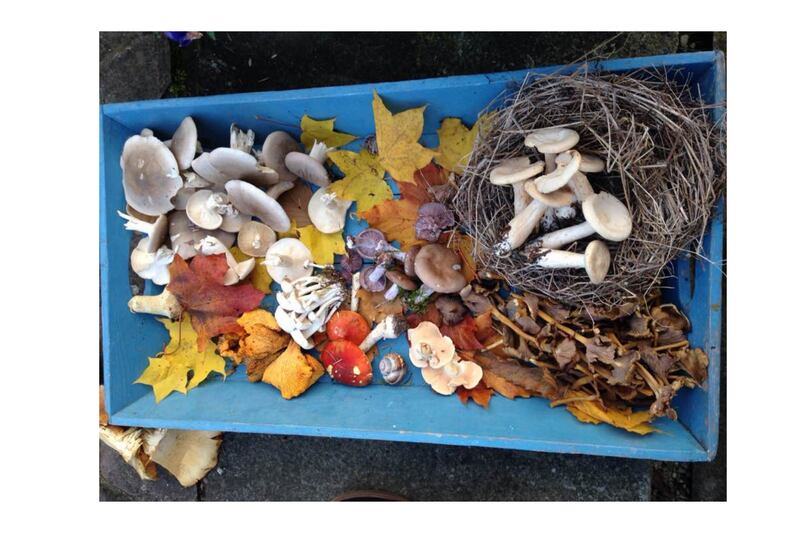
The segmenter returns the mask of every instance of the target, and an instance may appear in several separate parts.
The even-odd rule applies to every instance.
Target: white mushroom
[[[153,136],[134,135],[125,142],[120,160],[123,173],[123,185],[126,202],[138,211],[147,215],[158,215],[166,213],[174,209],[171,200],[183,185],[176,159],[170,150],[159,140]]]
[[[580,158],[579,170],[575,171],[566,184],[573,192],[579,202],[583,202],[587,198],[595,193],[587,177],[580,169],[584,167],[583,162],[585,156],[573,150],[571,150],[558,155],[556,162],[559,166],[563,165],[568,166],[572,163],[575,157],[574,154],[578,154]],[[594,164],[590,164],[587,168],[595,168]]]
[[[291,152],[286,155],[284,162],[288,170],[293,174],[308,182],[321,187],[327,187],[330,183],[329,175],[323,164],[327,159],[327,154],[329,150],[325,144],[315,141],[313,146],[309,154],[298,152]]]
[[[240,250],[247,255],[254,257],[264,257],[269,249],[276,241],[276,234],[269,226],[255,221],[250,221],[243,224],[239,231],[237,238],[237,243]]]
[[[175,320],[180,319],[183,309],[176,296],[165,288],[160,295],[142,295],[134,296],[129,300],[128,305],[130,311],[136,313],[143,313],[163,316]]]
[[[297,176],[292,173],[286,166],[285,161],[287,154],[294,152],[302,152],[301,146],[288,133],[281,131],[276,131],[269,134],[264,141],[259,159],[264,166],[274,169],[278,174],[280,182],[292,182],[296,180]]]
[[[361,273],[357,272],[352,275],[352,281],[351,298],[350,309],[353,311],[358,312],[359,300],[358,292],[360,288],[360,279]]]
[[[281,291],[276,294],[278,306],[275,313],[275,318],[282,330],[286,331],[302,347],[309,349],[313,347],[310,337],[325,324],[340,306],[346,293],[344,286],[339,277],[325,272],[319,275],[310,275],[298,278],[292,281],[282,281],[281,286]]]
[[[389,315],[379,322],[361,343],[359,347],[363,352],[367,352],[380,340],[397,338],[399,335],[408,329],[408,325],[405,319],[400,315]]]
[[[535,179],[534,182],[538,190],[543,193],[551,193],[567,185],[578,170],[580,165],[581,157],[580,153],[574,150],[564,152],[572,157],[562,157],[559,163],[559,159],[555,160],[557,165],[555,169],[550,173]]]
[[[424,367],[421,371],[424,381],[429,384],[434,391],[443,395],[452,395],[458,387],[462,386],[466,389],[472,389],[479,383],[483,375],[483,371],[481,367],[473,362],[461,360],[457,355],[450,362],[440,368]]]
[[[278,182],[278,175],[276,171],[259,163],[254,156],[237,149],[232,148],[220,147],[212,151],[209,156],[209,163],[229,180],[237,180],[244,179],[260,186],[267,186]],[[214,181],[211,177],[203,175],[204,178]]]
[[[185,211],[175,211],[169,215],[169,232],[172,249],[184,259],[189,259],[198,253],[194,246],[207,236],[213,236],[220,240],[226,247],[230,248],[233,244],[235,239],[235,235],[221,230],[205,230],[198,227],[190,221]]]
[[[309,217],[312,223],[317,229],[323,233],[335,233],[340,231],[344,228],[346,220],[346,213],[353,201],[339,199],[335,192],[329,192],[327,187],[321,187],[312,196],[308,205],[308,211]]]
[[[590,196],[582,204],[582,210],[586,221],[582,223],[539,236],[533,245],[550,249],[558,249],[569,243],[576,241],[597,233],[604,238],[611,241],[621,241],[627,238],[632,230],[632,219],[630,213],[625,205],[615,197],[605,192]]]
[[[525,191],[524,186],[524,182],[530,178],[540,173],[544,170],[544,163],[540,161],[531,162],[529,157],[523,156],[506,160],[496,167],[490,173],[490,182],[496,185],[512,185],[514,193],[514,211],[515,215],[519,214],[530,202],[530,197]]]
[[[203,179],[211,183],[219,185],[224,185],[224,183],[232,179],[224,174],[211,163],[210,153],[204,152],[192,161],[191,166],[193,171]]]
[[[228,248],[218,239],[212,236],[207,236],[199,242],[196,246],[197,251],[204,255],[210,255],[225,254],[227,263],[229,267],[224,276],[223,281],[223,285],[232,285],[239,282],[250,274],[255,266],[255,258],[251,258],[239,263]]]
[[[248,154],[251,152],[255,141],[255,134],[253,130],[248,130],[245,132],[241,130],[235,123],[230,125],[230,148],[238,150]]]
[[[169,147],[176,159],[180,170],[186,170],[190,167],[196,151],[197,143],[197,128],[192,118],[187,115],[180,124],[173,135]]]
[[[174,257],[174,252],[165,246],[162,246],[152,253],[147,252],[149,242],[149,238],[143,238],[138,244],[131,254],[131,266],[135,273],[144,279],[149,279],[158,285],[166,285],[169,281],[169,267]]]
[[[170,472],[179,482],[183,487],[192,487],[202,479],[217,463],[218,453],[221,442],[221,433],[216,431],[194,430],[162,429],[158,430],[146,430],[143,448],[146,454],[150,456],[150,460],[160,465]]]
[[[423,321],[416,327],[408,330],[407,334],[410,345],[409,352],[409,358],[414,366],[421,368],[441,368],[451,361],[455,356],[455,346],[451,338],[443,335],[434,323],[427,321]]]
[[[184,189],[197,189],[208,188],[212,187],[214,183],[203,178],[199,174],[194,171],[190,170],[185,170],[181,172],[184,179]]]
[[[568,205],[574,200],[573,194],[567,190],[559,190],[546,195],[537,190],[533,181],[529,180],[525,186],[526,191],[534,198],[524,210],[510,220],[501,240],[494,248],[494,253],[499,256],[503,256],[520,247],[535,230],[539,222],[547,210],[552,207],[560,207]]]
[[[281,181],[276,184],[269,186],[266,191],[267,195],[276,200],[284,193],[294,188],[296,182],[288,181]]]
[[[597,240],[590,242],[583,254],[560,250],[544,249],[537,250],[537,254],[541,252],[541,255],[537,255],[534,259],[535,264],[544,268],[556,269],[565,268],[584,268],[593,284],[597,284],[603,281],[610,267],[610,253],[606,245],[602,241]]]
[[[289,282],[310,275],[313,270],[311,263],[312,258],[310,250],[300,240],[293,238],[284,238],[275,242],[266,252],[264,263],[272,279],[278,283]]]
[[[200,189],[193,193],[186,204],[186,213],[190,220],[197,226],[204,229],[213,230],[222,227],[227,220],[225,231],[237,231],[246,220],[233,205],[226,194],[214,192],[207,189]]]
[[[239,180],[231,180],[224,185],[232,205],[241,212],[258,218],[277,232],[287,232],[290,228],[290,221],[287,214],[278,202],[261,189],[247,182]]]
[[[148,253],[154,253],[162,245],[166,238],[169,225],[167,215],[159,215],[155,222],[151,223],[141,220],[133,216],[117,211],[118,215],[127,221],[124,226],[126,230],[139,232],[147,235],[147,242],[144,251]]]
[[[549,127],[535,130],[526,136],[524,143],[527,147],[535,148],[541,153],[545,155],[545,172],[550,173],[556,169],[555,159],[556,155],[572,148],[578,143],[580,139],[578,133],[571,129],[560,127]]]

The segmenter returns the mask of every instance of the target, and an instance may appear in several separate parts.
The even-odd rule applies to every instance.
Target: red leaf
[[[456,393],[464,405],[467,405],[469,399],[471,399],[477,404],[484,408],[488,408],[491,397],[493,394],[493,389],[487,388],[483,381],[480,381],[477,386],[472,389],[466,389],[462,386],[460,386],[456,389]]]
[[[483,349],[483,344],[476,338],[477,330],[477,324],[471,315],[467,314],[461,322],[452,326],[442,325],[440,328],[441,333],[451,338],[457,349],[462,350],[478,350]]]
[[[185,310],[191,311],[192,325],[198,335],[198,350],[204,350],[208,338],[225,333],[242,333],[243,329],[235,320],[244,313],[258,307],[265,294],[248,283],[242,283],[232,286],[222,285],[222,277],[228,268],[224,255],[208,256],[197,255],[188,265],[181,257],[176,255],[170,267],[170,282],[166,288],[174,294]]]
[[[489,310],[475,317],[474,319],[476,326],[476,337],[481,343],[485,343],[486,340],[497,335],[497,331],[493,327],[492,315],[491,310]]]
[[[431,303],[426,308],[422,314],[414,313],[411,314],[406,317],[409,328],[416,328],[421,322],[428,321],[434,323],[437,327],[441,327],[442,323],[442,317],[440,312],[436,306]]]
[[[415,183],[401,182],[397,182],[398,187],[402,198],[410,201],[418,205],[434,201],[434,199],[429,190],[430,186],[442,185],[448,182],[448,172],[441,167],[432,162],[426,166],[417,170],[414,174]]]

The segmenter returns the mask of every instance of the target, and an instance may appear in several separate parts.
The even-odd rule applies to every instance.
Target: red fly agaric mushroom
[[[323,349],[320,358],[327,372],[334,381],[347,385],[360,387],[368,385],[372,379],[372,370],[370,362],[365,353],[354,343],[348,340],[341,339],[328,342]]]
[[[290,221],[287,214],[278,202],[256,186],[241,180],[231,180],[224,185],[232,205],[241,212],[258,218],[277,232],[287,232],[290,228]]]
[[[558,127],[549,127],[535,130],[526,136],[524,143],[527,147],[535,148],[541,153],[545,155],[545,171],[550,174],[556,168],[555,159],[556,155],[572,148],[579,142],[580,138],[577,132],[568,128]]]
[[[302,152],[289,152],[284,159],[285,165],[290,172],[310,183],[322,187],[327,187],[330,183],[329,175],[323,164],[327,159],[327,153],[329,150],[325,144],[315,141],[309,155]]]
[[[525,187],[533,199],[524,210],[509,221],[501,241],[494,246],[494,254],[502,256],[519,247],[524,243],[535,229],[546,211],[552,207],[561,207],[571,204],[575,197],[569,190],[558,190],[548,194],[543,194],[537,190],[533,181],[528,181]]]
[[[534,246],[551,249],[558,249],[569,243],[573,242],[597,233],[605,239],[612,241],[621,241],[627,238],[632,230],[632,219],[630,213],[625,205],[615,197],[605,192],[590,196],[582,204],[582,210],[586,221],[582,223],[543,235],[534,242]]]
[[[336,340],[345,339],[357,344],[363,342],[370,332],[370,329],[366,319],[356,312],[351,310],[338,310],[327,323],[326,328],[326,332],[329,340]]]
[[[600,239],[590,242],[583,254],[543,248],[538,250],[534,262],[537,266],[554,269],[565,268],[585,268],[591,282],[597,285],[603,281],[610,267],[610,253],[606,245]]]
[[[263,144],[259,159],[263,165],[276,171],[280,182],[293,182],[298,178],[286,167],[285,160],[286,156],[292,152],[301,152],[302,148],[288,133],[281,131],[274,131],[267,136]]]
[[[544,163],[540,161],[531,162],[529,156],[523,156],[506,160],[490,171],[490,182],[496,185],[512,185],[514,194],[514,215],[518,214],[527,206],[530,201],[530,197],[525,191],[524,184],[528,179],[541,173],[544,169]]]
[[[159,140],[153,136],[134,135],[125,142],[120,160],[123,173],[123,186],[126,202],[135,209],[143,214],[155,216],[167,213],[173,209],[172,199],[183,186],[176,159],[170,150]]]
[[[466,279],[461,271],[461,262],[458,254],[440,244],[429,244],[421,248],[415,259],[415,274],[424,283],[420,290],[418,301],[423,300],[435,292],[440,293],[457,293],[467,284]]]

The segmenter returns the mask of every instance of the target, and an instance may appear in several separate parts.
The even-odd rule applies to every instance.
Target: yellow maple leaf
[[[299,234],[296,220],[291,220],[290,229],[285,232],[276,232],[278,239],[289,238],[298,238]]]
[[[267,294],[271,294],[271,286],[272,280],[265,266],[263,257],[257,257],[255,263],[253,270],[243,281],[250,283],[258,290]],[[237,246],[233,246],[230,250],[232,254],[239,262],[252,258],[240,250]]]
[[[645,411],[634,412],[629,409],[622,410],[603,406],[596,400],[578,400],[566,404],[567,410],[581,422],[597,424],[604,423],[638,434],[644,435],[658,430],[649,424],[652,417],[649,412]],[[578,392],[570,391],[565,398],[574,398],[580,396]]]
[[[384,178],[385,171],[381,165],[378,156],[363,148],[359,153],[342,150],[329,153],[329,157],[346,176],[342,179],[334,182],[328,187],[329,191],[337,194],[339,198],[357,202],[357,215],[384,201],[393,197],[393,192]]]
[[[158,319],[165,327],[170,335],[170,340],[160,357],[149,358],[149,365],[135,382],[152,386],[157,403],[174,391],[185,393],[194,388],[206,379],[212,371],[225,376],[225,360],[215,353],[216,345],[209,340],[201,353],[197,348],[197,335],[192,326],[189,312],[184,312],[181,320],[174,322],[168,319]],[[192,374],[191,380],[187,377],[191,370]]]
[[[382,165],[396,181],[414,183],[414,172],[428,164],[438,152],[424,147],[417,142],[422,134],[424,121],[423,115],[425,107],[414,108],[393,115],[384,104],[378,94],[374,91],[373,104],[373,109],[379,158]]]
[[[398,241],[402,250],[406,250],[415,244],[419,244],[424,242],[416,238],[416,231],[415,227],[419,205],[415,202],[405,199],[387,200],[375,206],[363,213],[363,217],[371,227],[381,230],[389,241]]]
[[[437,131],[439,138],[438,154],[434,158],[443,167],[459,175],[463,174],[464,168],[468,162],[476,138],[479,132],[493,118],[493,113],[481,115],[471,129],[467,128],[459,118],[447,118],[443,120],[440,127]]]
[[[326,120],[315,120],[305,114],[301,120],[301,141],[308,150],[313,146],[315,140],[319,142],[324,142],[328,148],[336,148],[348,144],[357,138],[356,136],[334,131],[335,118]]]
[[[346,253],[342,232],[328,234],[320,232],[316,227],[310,225],[298,229],[299,239],[308,247],[312,254],[313,261],[318,264],[332,264],[334,260],[334,254],[342,255]]]

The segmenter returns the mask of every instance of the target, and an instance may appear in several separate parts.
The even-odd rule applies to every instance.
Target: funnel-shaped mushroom
[[[284,160],[286,167],[290,172],[304,180],[320,187],[327,187],[330,183],[329,175],[323,164],[327,159],[327,153],[329,150],[326,145],[315,141],[315,142],[309,154],[298,152],[291,152],[287,154]]]
[[[461,360],[457,355],[446,365],[437,369],[429,367],[423,368],[421,371],[424,381],[429,384],[434,391],[443,395],[452,395],[458,387],[462,386],[466,389],[472,389],[479,383],[483,375],[483,371],[481,367],[473,362]]]
[[[183,185],[176,159],[170,150],[159,140],[153,136],[145,137],[136,134],[126,141],[120,161],[123,172],[123,186],[127,203],[141,213],[156,216],[173,210],[171,200]]]
[[[610,253],[606,245],[602,241],[596,240],[590,243],[583,254],[558,250],[541,249],[542,254],[536,257],[535,264],[540,267],[555,269],[564,268],[585,268],[591,282],[597,284],[603,281],[610,267]]]
[[[179,170],[184,170],[189,169],[194,158],[197,146],[197,131],[195,123],[191,117],[185,117],[175,132],[170,143],[170,149],[174,155],[178,164]]]
[[[266,138],[263,144],[260,156],[260,160],[263,165],[276,171],[281,182],[292,182],[296,180],[297,176],[288,169],[285,163],[285,159],[288,154],[294,152],[302,152],[301,146],[288,133],[281,131],[276,131],[269,134]]]
[[[543,235],[536,240],[535,245],[543,248],[558,249],[569,243],[573,242],[597,233],[605,239],[612,241],[621,241],[627,238],[632,230],[632,219],[630,213],[625,205],[615,197],[605,192],[590,196],[582,204],[582,209],[586,222],[559,230]]]
[[[409,351],[409,358],[413,365],[419,368],[440,368],[452,361],[455,356],[455,346],[451,338],[443,335],[434,323],[427,321],[423,321],[416,327],[408,330],[407,334],[410,346]]]
[[[290,282],[311,274],[313,270],[311,264],[312,256],[310,251],[300,240],[293,238],[285,238],[277,241],[269,248],[265,256],[264,263],[272,279],[279,283]]]
[[[340,199],[337,194],[333,192],[329,192],[327,187],[321,187],[312,196],[308,205],[308,213],[312,223],[317,229],[323,233],[335,233],[341,231],[344,227],[346,220],[346,213],[353,201]]]
[[[516,216],[526,207],[530,201],[530,196],[524,191],[524,183],[530,178],[541,173],[544,169],[544,163],[540,161],[531,162],[530,158],[526,156],[507,159],[490,171],[490,182],[496,185],[512,185],[514,194],[514,212]]]
[[[231,202],[240,212],[257,217],[277,232],[287,232],[290,228],[290,221],[285,211],[278,202],[256,186],[241,180],[231,180],[224,185]]]
[[[535,148],[541,153],[545,155],[546,172],[551,173],[556,168],[555,159],[556,155],[572,148],[579,142],[580,138],[577,132],[568,128],[558,127],[550,127],[535,130],[526,136],[524,143],[528,147]]]
[[[276,171],[259,163],[254,156],[239,150],[232,148],[221,147],[212,151],[209,156],[209,163],[227,178],[233,180],[246,180],[260,186],[267,186],[277,183],[278,179],[278,175]],[[203,176],[203,177],[212,181],[211,177]]]
[[[243,224],[238,234],[237,243],[240,250],[247,255],[254,257],[264,257],[269,249],[276,241],[276,234],[269,226],[255,221],[250,221]]]

